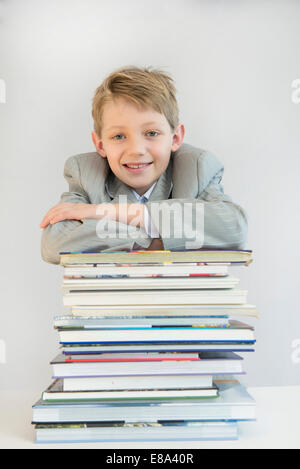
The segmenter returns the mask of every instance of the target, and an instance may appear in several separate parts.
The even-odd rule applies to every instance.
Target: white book
[[[91,343],[93,344],[98,343],[121,342],[127,343],[140,342],[186,342],[190,341],[201,342],[211,342],[220,341],[224,342],[228,341],[233,342],[238,341],[242,342],[247,341],[254,341],[254,332],[252,327],[240,322],[231,320],[228,327],[188,327],[153,327],[143,328],[99,329],[88,330],[58,329],[59,339],[61,343]]]
[[[71,290],[130,290],[128,289],[135,290],[140,289],[144,290],[163,289],[231,289],[237,286],[239,282],[239,279],[231,276],[225,277],[175,277],[171,278],[167,277],[137,278],[114,278],[92,279],[64,279],[61,288]]]
[[[155,306],[151,305],[123,305],[123,307],[111,305],[107,306],[97,305],[90,305],[80,306],[74,305],[70,308],[73,316],[87,317],[92,316],[96,317],[97,316],[101,317],[114,316],[118,317],[125,316],[151,316],[153,317],[162,315],[166,317],[173,316],[181,316],[185,315],[190,316],[197,316],[224,315],[233,316],[238,315],[243,316],[258,317],[258,313],[255,305],[248,304],[206,305],[168,305],[156,304]]]
[[[133,276],[156,275],[185,275],[194,274],[217,275],[228,275],[228,264],[210,265],[201,265],[185,263],[177,263],[179,264],[137,265],[124,264],[119,265],[117,264],[112,266],[108,264],[94,266],[88,265],[72,266],[64,267],[63,274],[65,277],[78,276],[94,278],[97,276],[110,275],[128,275]]]
[[[122,291],[118,290],[114,291],[72,291],[63,295],[63,302],[65,306],[102,305],[159,305],[163,304],[168,305],[177,305],[222,304],[246,304],[247,291],[243,290],[231,289],[229,290],[172,290]]]
[[[42,394],[42,399],[49,401],[78,401],[101,400],[114,400],[143,399],[172,399],[217,397],[218,393],[217,387],[214,385],[209,388],[200,388],[196,387],[192,388],[185,386],[181,389],[177,384],[177,388],[153,388],[153,384],[150,388],[144,389],[139,388],[138,384],[138,380],[135,380],[136,387],[129,389],[126,388],[118,390],[113,389],[92,391],[93,390],[79,391],[64,391],[63,386],[62,379],[57,379]]]
[[[141,375],[137,377],[137,380],[132,378],[132,376],[109,376],[77,378],[72,377],[63,379],[63,391],[87,391],[110,390],[135,389],[138,385],[138,389],[150,389],[148,388],[163,389],[167,388],[170,389],[187,387],[208,388],[212,387],[213,381],[213,375],[201,375],[197,374],[191,375],[183,375],[178,374],[174,375]]]
[[[162,326],[181,325],[193,325],[198,324],[205,325],[226,326],[230,320],[225,316],[170,316],[169,317],[161,316],[154,317],[148,316],[133,316],[129,317],[125,316],[114,317],[106,316],[102,317],[96,316],[94,317],[90,316],[86,317],[84,316],[80,317],[80,316],[75,317],[70,315],[71,316],[59,316],[54,318],[54,327],[82,327],[88,329],[100,327],[102,328],[121,327],[133,327],[131,326],[140,327]]]

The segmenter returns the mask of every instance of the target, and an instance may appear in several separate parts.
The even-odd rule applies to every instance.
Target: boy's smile
[[[118,98],[106,104],[103,113],[101,138],[94,132],[92,133],[93,141],[98,152],[102,157],[106,158],[113,173],[123,182],[135,190],[139,195],[143,195],[163,173],[168,166],[171,154],[179,148],[183,140],[184,134],[184,126],[180,123],[173,133],[166,116],[150,108],[144,109],[123,98]]]

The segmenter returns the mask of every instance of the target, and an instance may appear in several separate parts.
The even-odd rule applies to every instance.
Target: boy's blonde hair
[[[151,70],[150,67],[144,68],[140,68],[133,66],[116,70],[109,75],[96,90],[93,100],[92,110],[92,114],[94,121],[94,129],[97,135],[101,138],[102,121],[102,117],[105,104],[117,98],[121,97],[134,103],[138,106],[144,109],[149,107],[160,113],[165,115],[173,132],[179,123],[178,108],[176,97],[176,90],[174,86],[172,77],[163,71],[156,69]]]

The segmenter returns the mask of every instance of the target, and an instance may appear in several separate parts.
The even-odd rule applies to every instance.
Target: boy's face
[[[177,150],[182,143],[184,135],[184,126],[180,123],[173,133],[165,116],[150,108],[141,109],[134,104],[122,98],[119,98],[105,105],[102,118],[102,130],[101,139],[94,131],[92,135],[93,141],[98,152],[103,158],[107,158],[110,167],[116,177],[136,191],[139,195],[143,195],[161,175],[166,169],[169,163],[171,153]],[[143,165],[137,169],[129,166]]]

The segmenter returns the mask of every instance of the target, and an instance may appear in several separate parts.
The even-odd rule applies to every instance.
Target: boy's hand
[[[142,204],[96,204],[72,203],[62,202],[51,208],[44,217],[40,225],[40,228],[44,228],[48,226],[64,220],[100,219],[105,218],[118,221],[122,223],[134,225],[138,227],[144,227],[143,223],[144,219],[144,208]]]
[[[95,216],[96,206],[92,204],[76,203],[69,203],[60,203],[51,208],[44,217],[40,225],[40,228],[45,228],[50,224],[54,224],[60,221],[67,220],[82,220],[86,218],[92,218]]]

